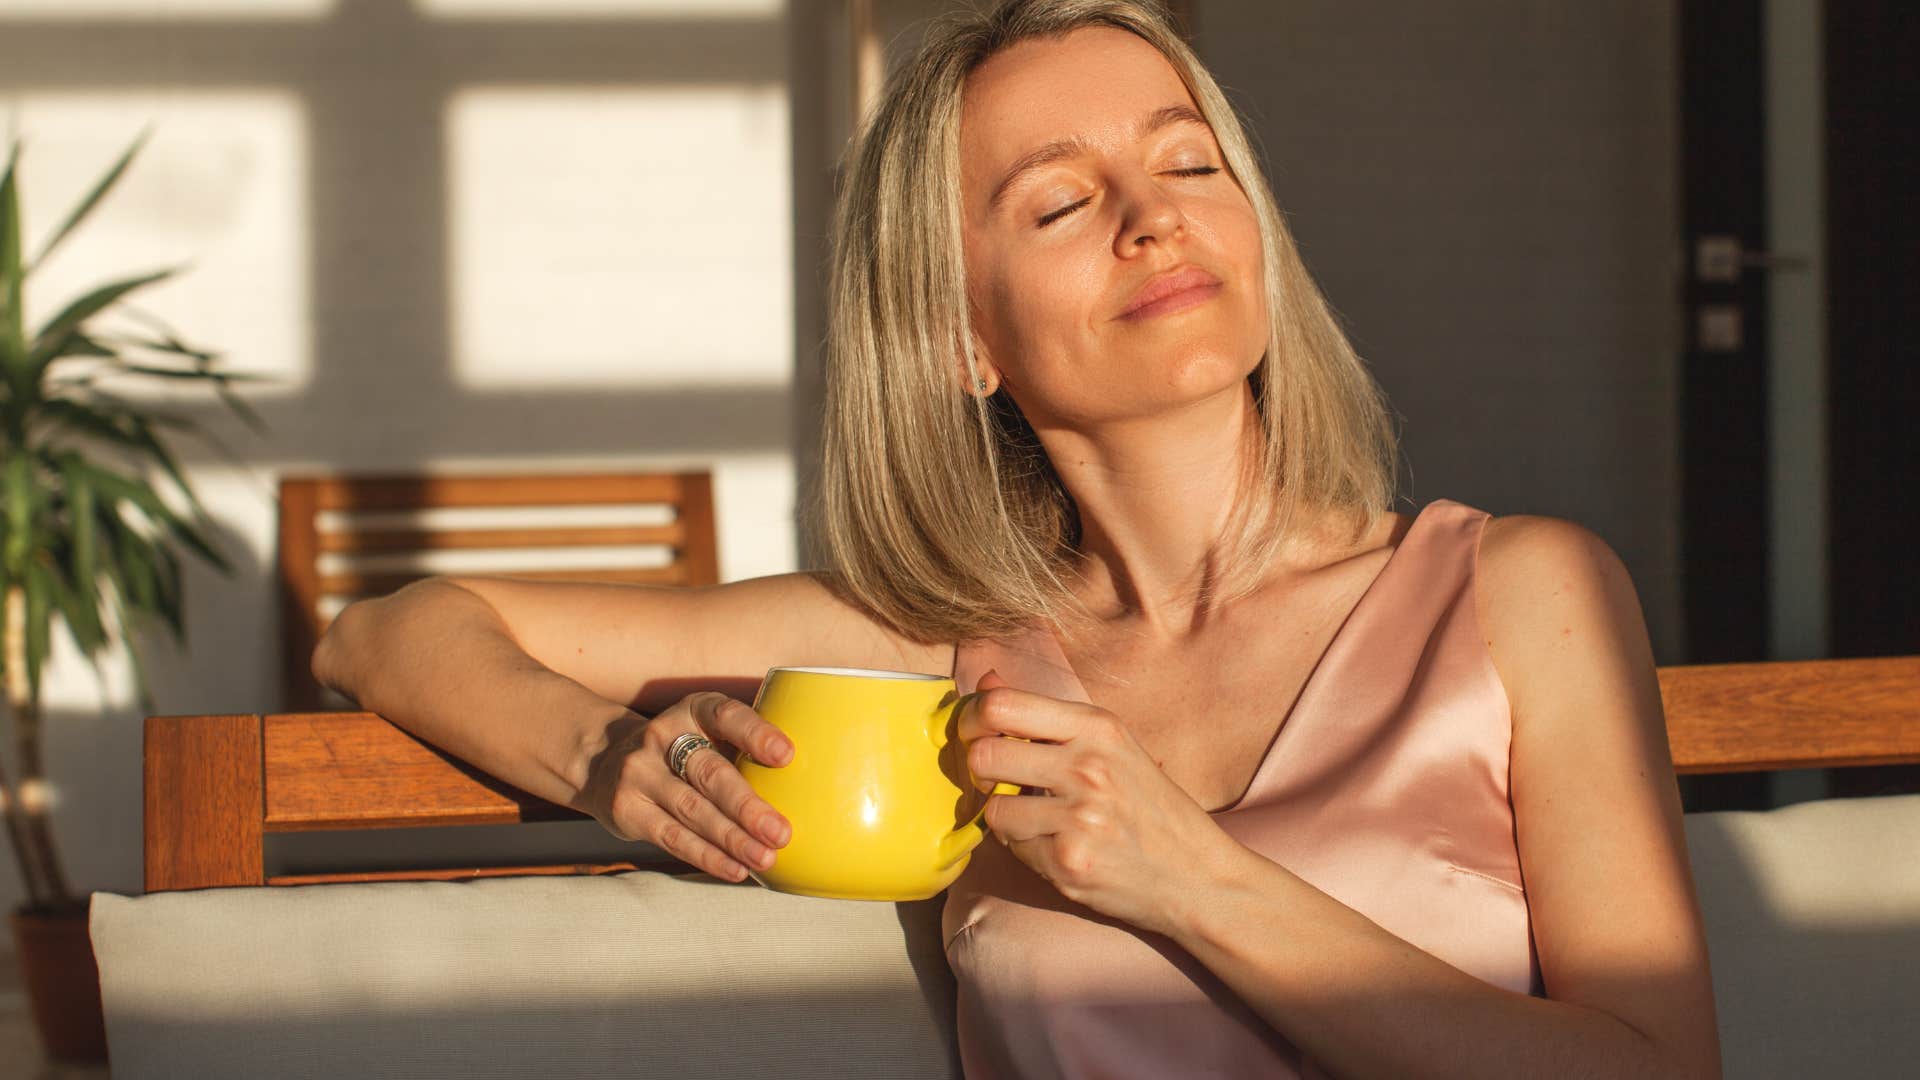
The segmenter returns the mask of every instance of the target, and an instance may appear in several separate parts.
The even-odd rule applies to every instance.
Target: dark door
[[[1828,0],[1825,11],[1829,370],[1829,514],[1830,650],[1835,657],[1920,654],[1920,371],[1920,175],[1920,79],[1915,76],[1915,57],[1920,55],[1920,7],[1907,0]],[[1834,788],[1845,795],[1920,790],[1920,767],[1835,771]]]
[[[1920,129],[1911,59],[1920,53],[1920,10],[1904,0],[1829,0],[1820,6],[1764,5],[1759,0],[1681,0],[1683,236],[1688,265],[1682,294],[1689,331],[1682,372],[1682,535],[1687,653],[1690,662],[1920,653],[1919,499],[1920,391],[1911,321],[1920,314],[1920,236],[1915,221]],[[1690,806],[1761,806],[1772,799],[1765,777],[1725,777],[1687,783]],[[1846,793],[1914,788],[1916,770],[1845,770],[1822,785]],[[1782,221],[1805,223],[1787,238]]]

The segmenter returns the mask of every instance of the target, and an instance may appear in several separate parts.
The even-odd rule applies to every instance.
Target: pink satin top
[[[1486,512],[1443,498],[1424,507],[1327,647],[1240,801],[1212,815],[1225,832],[1405,940],[1488,983],[1526,993],[1540,993],[1508,789],[1511,710],[1478,626],[1473,581]],[[942,914],[947,955],[958,982],[957,1037],[967,1078],[1285,1077],[1325,1075],[1211,972],[1173,942],[1068,901],[1001,844],[988,840],[949,890]],[[956,654],[954,678],[964,693],[991,667],[1014,686],[1082,702],[1090,700],[1052,634],[1041,628],[1017,640],[967,644]]]

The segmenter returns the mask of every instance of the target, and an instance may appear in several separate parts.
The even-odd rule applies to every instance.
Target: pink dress
[[[1488,983],[1525,993],[1541,992],[1508,790],[1511,710],[1476,620],[1473,579],[1486,512],[1443,498],[1424,507],[1328,646],[1271,743],[1243,799],[1212,816],[1228,834],[1404,939]],[[949,891],[942,914],[947,955],[958,982],[957,1037],[967,1078],[1287,1077],[1324,1075],[1212,973],[1171,941],[1069,902],[1002,845],[988,839]],[[1040,629],[1023,638],[962,646],[953,675],[964,692],[990,667],[1015,686],[1071,700],[1090,700],[1051,633]]]

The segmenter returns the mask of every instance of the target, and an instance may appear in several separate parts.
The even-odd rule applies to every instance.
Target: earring
[[[978,378],[976,381],[976,389],[981,395],[985,395],[988,388],[988,381],[984,378]]]

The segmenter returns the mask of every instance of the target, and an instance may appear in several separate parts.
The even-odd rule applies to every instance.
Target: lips
[[[1202,301],[1218,291],[1221,282],[1214,275],[1198,267],[1188,266],[1168,271],[1149,279],[1128,302],[1118,317],[1122,319],[1138,319],[1181,309]]]

